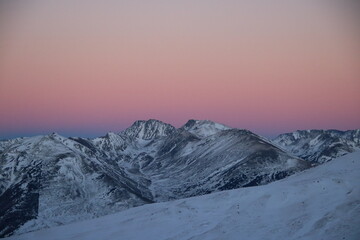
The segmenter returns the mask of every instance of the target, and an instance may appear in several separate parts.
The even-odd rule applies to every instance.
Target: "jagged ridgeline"
[[[273,142],[293,154],[301,158],[318,163],[323,163],[352,152],[360,150],[360,129],[355,130],[344,131],[332,130],[304,130],[291,133],[282,134],[273,140]]]
[[[261,185],[277,180],[311,167],[313,162],[299,158],[293,151],[288,152],[280,141],[274,143],[247,130],[231,128],[221,124],[208,121],[189,120],[183,127],[177,128],[157,120],[137,121],[129,128],[119,133],[109,133],[102,137],[93,139],[79,138],[66,138],[55,133],[50,135],[0,141],[0,236],[7,236],[72,222],[101,216],[144,204],[201,195],[218,191],[243,187]],[[354,148],[359,147],[359,138],[354,137]],[[346,154],[345,150],[338,154]]]

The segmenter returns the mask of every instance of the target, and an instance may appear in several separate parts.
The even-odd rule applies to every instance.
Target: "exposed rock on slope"
[[[310,130],[296,131],[292,133],[281,134],[273,140],[273,142],[298,157],[315,162],[322,163],[346,154],[356,151],[360,149],[360,129],[355,130],[344,131],[332,130]]]
[[[360,152],[356,152],[276,182],[263,186],[225,191],[197,197],[168,202],[152,204],[134,208],[115,214],[91,220],[12,237],[11,240],[45,240],[55,238],[59,240],[75,239],[79,240],[98,239],[125,239],[129,240],[142,239],[156,240],[175,239],[179,240],[192,239],[225,239],[230,240],[245,239],[250,240],[267,239],[290,240],[317,240],[321,239],[332,240],[346,239],[351,240],[358,240],[360,235],[360,217],[360,189],[358,185],[360,181]]]
[[[1,144],[0,159],[0,227],[0,236],[6,236],[14,232],[21,233],[42,228],[100,216],[143,204],[181,198],[241,187],[261,185],[280,179],[310,167],[308,162],[292,156],[250,131],[230,128],[214,122],[191,120],[181,128],[177,129],[170,125],[157,120],[136,121],[131,127],[118,134],[109,133],[103,137],[93,139],[77,138],[66,138],[57,134],[12,140]]]
[[[127,175],[124,170],[118,167],[114,161],[107,161],[96,156],[97,152],[88,145],[56,135],[29,138],[19,143],[13,144],[0,155],[1,181],[0,190],[0,235],[5,236],[22,226],[19,232],[24,232],[45,227],[57,225],[104,215],[147,203],[152,203],[151,194],[147,189],[148,182],[136,182]]]

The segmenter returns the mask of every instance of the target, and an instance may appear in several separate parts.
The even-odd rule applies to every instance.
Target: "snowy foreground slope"
[[[262,185],[281,179],[311,167],[311,163],[286,152],[265,139],[247,130],[230,128],[214,122],[202,120],[189,120],[182,128],[176,128],[166,123],[152,119],[147,121],[139,120],[121,133],[109,133],[102,137],[91,139],[73,137],[67,138],[55,133],[49,135],[23,138],[0,142],[0,237],[6,237],[15,234],[19,234],[107,215],[145,204],[179,199],[243,187]]]
[[[266,185],[225,191],[202,196],[167,202],[152,204],[134,208],[115,214],[95,219],[11,237],[6,239],[45,239],[76,239],[80,240],[105,239],[206,239],[312,239],[320,240],[360,239],[360,186],[360,152],[355,152],[308,170],[301,172],[279,181]]]

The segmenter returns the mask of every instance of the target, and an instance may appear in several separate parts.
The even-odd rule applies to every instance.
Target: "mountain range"
[[[106,215],[141,205],[191,197],[237,188],[263,185],[286,177],[348,153],[360,149],[359,130],[348,131],[324,130],[297,131],[293,133],[283,134],[272,140],[267,139],[244,129],[236,129],[217,123],[205,120],[189,120],[184,126],[177,128],[157,120],[138,121],[120,133],[109,133],[102,137],[92,139],[75,137],[66,138],[55,133],[49,135],[14,139],[0,142],[0,236],[4,237]]]
[[[303,159],[314,162],[323,163],[344,155],[348,153],[354,152],[360,149],[360,129],[355,130],[346,131],[332,130],[307,130],[297,131],[290,133],[282,134],[273,140],[273,143],[281,147],[287,151]]]
[[[10,237],[9,240],[47,240],[51,239],[62,240],[74,239],[79,240],[98,240],[102,239],[123,240],[167,240],[171,239],[182,240],[216,240],[220,239],[233,240],[243,239],[250,240],[275,240],[358,240],[360,235],[360,217],[360,189],[358,185],[360,181],[360,150],[335,159],[322,165],[297,173],[284,179],[261,186],[223,191],[195,197],[160,203],[148,204],[98,218],[69,224]]]

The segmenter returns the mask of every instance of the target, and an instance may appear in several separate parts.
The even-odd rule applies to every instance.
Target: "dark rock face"
[[[356,130],[345,131],[331,130],[312,130],[296,131],[292,133],[281,134],[273,140],[273,142],[296,156],[313,162],[320,163],[326,162],[330,160],[355,151],[360,149],[360,129]]]
[[[131,127],[120,133],[109,133],[105,136],[93,139],[77,138],[66,138],[56,134],[29,138],[24,138],[1,143],[0,151],[0,236],[7,236],[91,218],[101,216],[144,204],[182,198],[242,187],[255,186],[272,182],[311,167],[311,163],[293,156],[267,140],[247,130],[233,129],[223,125],[209,121],[191,120],[179,129],[157,120],[136,121]],[[325,154],[331,155],[340,146],[332,145],[328,148],[324,148]],[[358,139],[350,133],[346,133],[347,139]]]
[[[0,195],[0,217],[0,237],[8,236],[21,226],[28,221],[37,217],[38,210],[39,204],[39,195],[38,191],[39,187],[39,183],[35,181],[30,180],[24,188],[21,182],[12,186]]]

